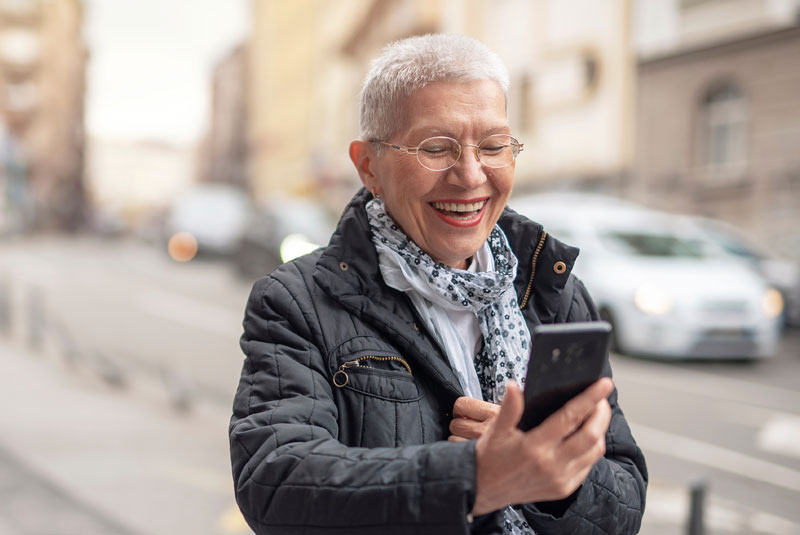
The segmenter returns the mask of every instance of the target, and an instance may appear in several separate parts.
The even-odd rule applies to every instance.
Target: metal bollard
[[[50,331],[55,341],[57,348],[64,360],[69,365],[75,365],[81,357],[81,352],[75,339],[66,325],[62,320],[54,320],[52,313],[50,319]]]
[[[704,512],[705,502],[705,498],[707,490],[707,483],[703,480],[699,480],[692,484],[690,492],[690,506],[687,530],[687,535],[705,535]]]
[[[189,412],[192,407],[194,399],[194,394],[190,379],[186,374],[175,370],[164,369],[162,372],[169,400],[171,404],[178,412],[185,413]]]
[[[37,350],[41,349],[44,343],[45,325],[45,314],[44,297],[42,289],[37,287],[30,287],[28,291],[28,342],[31,348]]]
[[[96,372],[100,377],[104,381],[111,386],[117,388],[122,388],[126,387],[128,378],[126,372],[119,362],[98,351],[95,354],[95,358],[93,364]]]
[[[10,335],[11,331],[11,285],[9,277],[5,272],[0,275],[0,334]]]

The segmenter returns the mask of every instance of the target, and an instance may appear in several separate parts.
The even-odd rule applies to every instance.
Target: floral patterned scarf
[[[497,225],[489,234],[488,243],[494,260],[495,270],[486,272],[472,272],[453,268],[435,261],[409,238],[389,216],[381,199],[374,199],[366,205],[373,241],[380,258],[382,273],[392,279],[403,276],[402,287],[414,289],[407,291],[419,313],[426,321],[431,332],[436,334],[462,384],[465,394],[496,403],[501,402],[505,392],[505,381],[513,379],[524,386],[531,334],[519,309],[513,282],[516,275],[517,261],[502,230]],[[465,345],[458,346],[447,342],[461,337],[456,333],[443,333],[448,329],[447,310],[469,310],[476,314],[484,343],[477,355],[473,355],[471,347],[464,352]],[[465,358],[472,365],[480,385],[480,392],[476,392],[470,377],[461,377],[460,371]],[[421,297],[428,303],[420,309]]]
[[[513,285],[517,268],[517,261],[502,230],[496,224],[487,240],[495,265],[494,271],[476,272],[456,269],[435,261],[412,241],[389,216],[381,199],[373,199],[366,206],[373,242],[378,253],[381,271],[387,284],[406,293],[446,353],[452,368],[458,377],[465,395],[499,404],[504,397],[506,380],[515,379],[520,386],[524,387],[530,343],[530,334],[519,307]],[[476,313],[484,344],[475,356],[448,317],[448,311],[468,310]],[[503,533],[509,535],[536,535],[517,505],[505,507]]]

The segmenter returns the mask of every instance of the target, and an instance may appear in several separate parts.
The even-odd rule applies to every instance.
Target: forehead
[[[492,80],[474,80],[472,81],[437,81],[415,91],[405,100],[403,108],[403,128],[408,131],[451,132],[458,133],[467,128],[476,128],[488,130],[500,130],[508,128],[505,96],[499,84]]]

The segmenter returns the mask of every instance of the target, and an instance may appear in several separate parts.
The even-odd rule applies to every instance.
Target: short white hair
[[[428,34],[403,39],[387,45],[372,63],[363,85],[360,101],[360,138],[367,141],[386,140],[403,123],[401,116],[405,99],[417,90],[433,82],[447,80],[492,80],[498,83],[507,100],[509,77],[507,69],[498,56],[482,43],[468,36],[447,34]]]

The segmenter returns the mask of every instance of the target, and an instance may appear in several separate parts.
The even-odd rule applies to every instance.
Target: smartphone
[[[612,327],[607,321],[540,325],[534,328],[532,333],[531,348],[524,391],[525,409],[518,426],[522,431],[536,427],[573,397],[581,392],[601,377],[608,357],[608,348]]]

